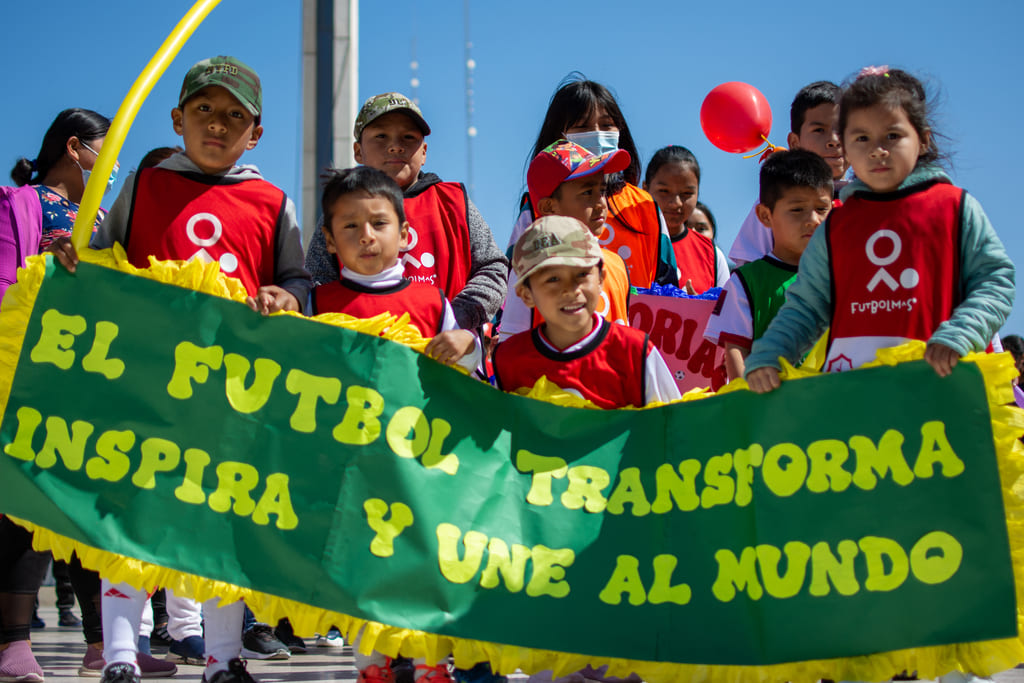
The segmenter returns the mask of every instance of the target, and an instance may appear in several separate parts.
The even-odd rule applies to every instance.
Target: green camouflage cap
[[[355,122],[354,131],[355,139],[358,141],[364,128],[373,121],[383,115],[395,111],[401,111],[409,115],[425,136],[430,134],[430,128],[417,105],[403,94],[395,92],[389,92],[370,97],[365,102],[360,110]]]
[[[521,283],[539,268],[554,265],[564,265],[586,267],[597,265],[602,259],[601,248],[596,238],[584,224],[575,218],[563,216],[548,215],[536,220],[529,226],[516,243],[511,263]]]
[[[254,116],[260,116],[262,107],[262,97],[260,79],[254,70],[236,58],[228,56],[217,56],[199,62],[190,68],[184,79],[179,99],[179,107],[183,106],[185,102],[203,88],[214,85],[224,87]]]

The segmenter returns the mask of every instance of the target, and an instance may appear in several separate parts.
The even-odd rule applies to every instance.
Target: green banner
[[[30,316],[0,430],[0,510],[82,543],[185,573],[218,580],[343,614],[434,634],[545,650],[651,662],[757,666],[1017,636],[1014,578],[990,416],[981,371],[965,362],[943,380],[923,361],[795,381],[764,397],[744,391],[644,410],[602,411],[565,407],[500,392],[392,341],[292,316],[261,317],[240,303],[82,263],[74,276],[50,264]]]

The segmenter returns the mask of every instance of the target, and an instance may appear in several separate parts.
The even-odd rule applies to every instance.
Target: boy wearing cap
[[[255,165],[236,166],[244,152],[255,148],[264,130],[260,123],[262,98],[259,78],[251,68],[233,57],[220,56],[198,62],[186,74],[177,105],[171,112],[173,128],[183,138],[185,151],[130,177],[91,243],[97,249],[121,243],[134,266],[148,268],[150,254],[159,259],[218,261],[222,272],[240,280],[248,291],[248,305],[264,314],[284,309],[300,311],[312,284],[303,266],[301,236],[293,204],[281,190],[263,179]],[[136,640],[147,591],[102,580],[102,612],[105,666],[102,683],[139,681]],[[202,679],[210,683],[253,683],[239,656],[242,644],[243,602],[220,607],[216,597],[204,604],[207,665]],[[78,257],[66,238],[53,250],[58,259],[73,272]]]
[[[186,73],[177,106],[171,111],[173,130],[183,137],[185,151],[174,155],[152,168],[142,170],[130,176],[90,245],[99,250],[120,242],[135,267],[148,268],[150,254],[159,259],[218,261],[223,273],[241,280],[248,293],[250,306],[264,313],[285,310],[301,311],[312,283],[304,268],[300,231],[293,202],[278,188],[265,180],[254,165],[236,165],[244,152],[255,148],[264,130],[260,124],[262,97],[258,74],[234,57],[220,56],[198,62]],[[65,240],[54,253],[72,270],[78,258]]]
[[[534,214],[539,217],[550,215],[567,216],[579,220],[598,238],[604,231],[608,213],[605,176],[623,170],[630,165],[630,154],[622,149],[595,156],[586,149],[567,140],[558,140],[538,154],[531,162],[527,174],[528,188]],[[615,252],[602,248],[603,272],[602,294],[596,311],[610,322],[628,326],[627,313],[630,289],[628,270],[622,258]],[[533,328],[542,321],[537,308],[527,308],[519,297],[508,297],[503,310],[500,329],[500,339],[505,340],[515,334]],[[515,272],[509,274],[509,288],[514,289],[516,285]]]
[[[544,216],[531,224],[516,243],[513,253],[513,267],[518,277],[516,292],[528,307],[538,309],[545,321],[537,327],[517,334],[495,347],[493,363],[498,388],[511,392],[530,387],[542,376],[563,389],[581,396],[603,409],[646,405],[653,402],[666,402],[679,398],[678,387],[662,357],[645,333],[625,326],[612,324],[595,313],[600,298],[603,275],[601,247],[589,228],[576,219],[563,216]]]
[[[423,172],[427,147],[424,137],[431,131],[417,105],[402,94],[392,92],[369,97],[361,108],[354,127],[354,152],[356,161],[384,172],[395,180],[403,191],[405,213],[410,224],[408,244],[401,256],[406,278],[441,288],[449,296],[459,327],[472,330],[490,320],[505,298],[508,262],[496,244],[493,235],[461,183],[442,181],[436,174]],[[323,284],[339,279],[339,263],[327,250],[322,231],[317,231],[311,241],[305,262],[316,283]]]

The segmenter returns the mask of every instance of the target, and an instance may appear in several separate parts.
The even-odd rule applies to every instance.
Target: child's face
[[[703,235],[710,239],[714,240],[714,229],[710,221],[703,211],[698,208],[693,211],[685,224],[687,228]]]
[[[848,160],[844,157],[838,124],[839,105],[826,102],[807,110],[800,130],[796,133],[789,133],[787,141],[791,148],[808,150],[824,158],[832,170],[833,179],[841,179],[849,165]]]
[[[651,194],[664,216],[669,233],[675,235],[682,232],[686,222],[695,209],[698,200],[699,180],[690,165],[678,163],[665,163],[657,170],[650,183],[645,183],[644,189]]]
[[[322,227],[329,253],[336,254],[343,267],[363,275],[374,275],[397,264],[399,252],[407,246],[408,222],[400,223],[391,201],[384,197],[376,197],[364,192],[355,192],[340,196],[331,207],[330,225]]]
[[[601,297],[603,276],[598,266],[584,267],[564,265],[553,265],[540,268],[530,275],[528,285],[517,286],[517,293],[528,307],[538,309],[546,323],[545,333],[549,340],[559,348],[564,348],[580,340],[592,331],[594,324],[594,314]]]
[[[172,109],[172,121],[175,132],[182,136],[186,155],[206,174],[215,174],[228,170],[240,159],[244,152],[255,148],[263,132],[262,126],[256,126],[254,116],[226,89],[220,86],[209,86],[199,91],[184,103],[182,108]]]
[[[928,138],[922,139],[902,108],[893,109],[881,103],[870,107],[852,111],[848,117],[843,137],[844,148],[857,177],[874,191],[881,193],[895,191],[913,170],[919,156],[928,150]]]
[[[817,228],[825,219],[832,207],[831,191],[827,188],[794,187],[785,190],[772,209],[762,204],[757,205],[757,214],[762,223],[773,231],[774,243],[773,254],[786,264],[797,265],[806,245]]]
[[[605,176],[601,173],[564,182],[558,187],[557,196],[547,197],[538,202],[538,208],[541,215],[555,215],[572,217],[584,223],[593,234],[600,235],[604,230],[604,226],[607,219],[607,200],[605,196]]]
[[[363,129],[359,142],[354,143],[354,157],[357,162],[384,172],[397,182],[404,191],[415,182],[421,169],[425,162],[427,146],[422,132],[412,119],[402,112],[394,111],[377,118]]]

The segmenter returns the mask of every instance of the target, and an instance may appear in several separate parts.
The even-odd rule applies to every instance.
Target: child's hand
[[[756,393],[764,394],[779,388],[781,384],[779,377],[779,371],[773,367],[763,367],[752,371],[747,375],[746,379],[750,389]]]
[[[928,343],[924,358],[932,367],[940,377],[944,377],[949,376],[959,360],[959,354],[951,348],[942,344],[936,343]]]
[[[426,355],[446,365],[452,365],[469,353],[475,348],[476,336],[470,331],[461,329],[442,332],[432,338],[425,348]]]
[[[688,295],[693,296],[697,294],[695,289],[692,284],[692,279],[687,279],[683,288]]]
[[[60,237],[54,241],[47,247],[47,251],[51,252],[54,256],[69,272],[75,273],[79,260],[77,252],[69,238],[65,237]]]
[[[255,297],[247,297],[246,302],[249,307],[263,315],[285,310],[297,312],[301,311],[297,298],[291,293],[276,285],[261,286]]]

